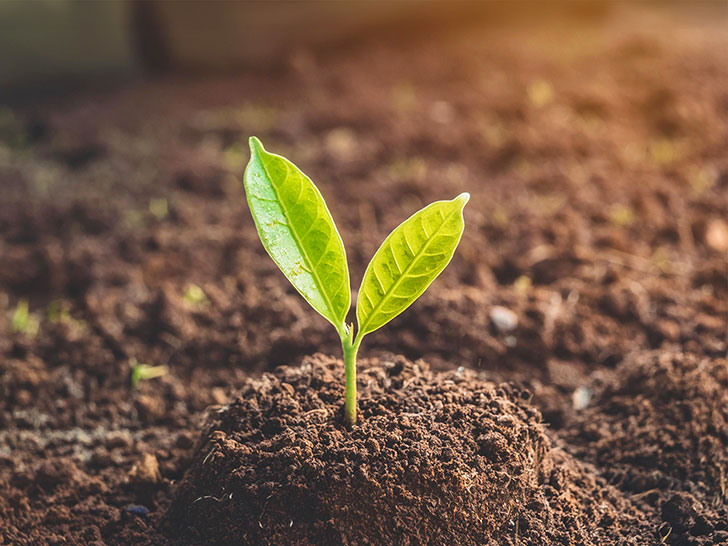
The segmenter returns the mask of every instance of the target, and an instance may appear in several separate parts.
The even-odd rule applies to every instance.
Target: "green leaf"
[[[292,284],[311,305],[317,311],[334,325],[341,335],[345,330],[344,322],[351,303],[349,275],[343,243],[323,198],[314,183],[291,162],[281,156],[268,153],[257,138],[250,137],[251,158],[245,171],[244,180],[248,203],[261,240],[268,253]]]
[[[357,302],[358,336],[362,336],[379,328],[401,313],[417,299],[444,269],[450,261],[461,238],[464,229],[463,208],[470,198],[467,192],[450,201],[439,201],[431,204],[416,213],[397,227],[385,240],[375,254],[365,271]]]

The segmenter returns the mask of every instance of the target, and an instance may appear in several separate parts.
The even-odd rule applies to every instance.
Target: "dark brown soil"
[[[435,376],[424,363],[412,364],[399,357],[393,362],[376,362],[362,366],[359,423],[347,431],[342,425],[343,367],[340,361],[316,355],[297,368],[283,368],[248,383],[234,399],[213,418],[171,508],[168,527],[201,544],[229,544],[241,540],[253,544],[425,544],[436,538],[443,544],[481,544],[500,535],[509,520],[521,513],[538,485],[548,444],[537,411],[527,403],[530,394],[507,385],[498,388],[463,370]]]
[[[642,492],[654,489],[672,489],[680,487],[722,503],[728,494],[728,361],[724,359],[702,359],[690,354],[663,352],[640,353],[619,366],[616,372],[617,379],[599,387],[599,393],[589,408],[580,413],[574,425],[569,428],[569,442],[576,446],[576,454],[605,468],[604,476],[629,491]]]
[[[663,352],[646,352],[633,356],[618,367],[615,379],[596,387],[599,391],[590,407],[583,411],[564,434],[572,452],[581,459],[593,462],[606,480],[635,497],[646,499],[653,510],[659,510],[664,523],[663,532],[676,533],[677,544],[716,544],[728,541],[728,366],[727,359],[702,359],[690,354]]]
[[[192,501],[207,426],[223,419],[222,406],[237,412],[256,397],[239,398],[241,390],[286,379],[295,395],[280,394],[289,435],[269,429],[267,441],[300,441],[325,429],[340,434],[326,453],[337,460],[365,459],[372,468],[394,473],[398,462],[351,450],[345,439],[404,432],[404,405],[427,407],[423,420],[434,419],[436,398],[419,398],[465,368],[455,392],[479,392],[502,405],[472,427],[495,427],[499,417],[518,423],[531,437],[530,443],[506,446],[498,462],[473,450],[477,437],[455,436],[456,427],[416,429],[433,449],[444,433],[464,447],[453,452],[454,470],[478,460],[486,473],[526,460],[523,473],[535,476],[499,489],[501,504],[483,488],[467,496],[442,497],[465,507],[481,502],[481,513],[434,511],[427,523],[413,522],[409,534],[386,540],[399,545],[451,520],[462,530],[481,518],[488,525],[479,531],[494,544],[728,544],[726,522],[726,357],[728,333],[728,41],[724,7],[647,12],[624,4],[609,9],[598,19],[473,26],[415,38],[381,38],[327,53],[298,51],[283,70],[197,80],[174,78],[133,83],[114,92],[0,109],[0,544],[186,544],[195,536],[162,520],[187,469],[192,468],[171,513],[199,530],[200,517],[219,518],[243,499]],[[295,367],[309,354],[339,355],[337,334],[301,300],[264,254],[245,205],[240,180],[251,133],[296,162],[319,183],[345,240],[355,288],[369,258],[388,231],[414,210],[433,200],[470,192],[465,234],[453,263],[417,304],[385,328],[367,338],[361,356],[370,359],[367,411],[380,406],[392,412],[386,430],[376,432],[374,417],[349,434],[335,424],[340,368],[314,392],[301,392],[308,377]],[[385,511],[357,519],[339,503],[317,497],[308,508],[337,515],[304,531],[297,516],[290,533],[335,533],[391,532],[401,524],[383,525]],[[331,489],[350,506],[382,503],[376,492],[397,484],[348,474],[356,465],[330,474],[342,479]],[[169,366],[168,375],[130,387],[130,361]],[[373,392],[395,363],[414,382],[396,398],[397,386]],[[247,412],[221,427],[236,450],[235,435],[260,427]],[[416,479],[433,479],[443,453],[432,450],[416,455],[433,464]],[[310,431],[295,415],[318,400],[329,414],[310,413]],[[310,464],[285,475],[325,479],[323,470]],[[233,472],[199,493],[220,499]],[[13,315],[26,300],[32,320],[13,325]],[[251,462],[238,453],[225,463],[241,471]],[[421,515],[428,505],[410,499],[401,507]],[[345,479],[355,480],[361,496],[346,496]],[[305,361],[318,371],[332,361],[318,357]],[[408,487],[431,492],[433,483],[410,481]],[[280,365],[294,366],[265,379],[255,379]],[[291,454],[282,449],[271,461],[282,465]],[[269,489],[285,482],[271,474]],[[286,525],[273,517],[263,525]]]

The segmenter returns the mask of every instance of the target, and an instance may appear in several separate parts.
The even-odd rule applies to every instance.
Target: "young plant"
[[[131,368],[130,379],[130,384],[133,389],[137,388],[140,381],[153,379],[165,376],[169,373],[169,368],[165,365],[161,365],[157,366],[141,363],[135,358],[130,358],[129,363]]]
[[[25,300],[18,301],[18,303],[12,317],[11,324],[13,332],[24,334],[30,337],[34,337],[37,333],[39,329],[39,321],[34,315],[29,312],[28,302]]]
[[[356,305],[357,329],[345,321],[351,305],[350,281],[344,245],[321,193],[309,178],[292,163],[283,157],[267,152],[257,137],[250,137],[251,157],[244,174],[246,196],[260,238],[267,252],[300,294],[310,303],[312,307],[335,327],[341,340],[346,374],[344,421],[351,426],[356,420],[356,356],[364,336],[383,326],[410,306],[427,288],[449,263],[461,238],[464,228],[463,209],[470,196],[464,192],[452,200],[434,202],[416,213],[397,227],[384,241],[373,257],[364,274]]]

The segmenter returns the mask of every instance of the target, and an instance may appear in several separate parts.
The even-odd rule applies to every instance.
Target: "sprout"
[[[185,302],[193,306],[200,306],[208,301],[207,297],[203,290],[196,284],[189,284],[185,292],[183,297]]]
[[[11,324],[13,332],[27,335],[31,337],[35,336],[39,329],[39,320],[31,314],[30,315],[28,303],[25,299],[18,302],[18,303],[12,317]]]
[[[158,220],[164,220],[168,216],[169,212],[169,207],[167,199],[163,198],[152,198],[149,202],[149,210],[152,215]]]
[[[346,376],[344,416],[347,424],[352,425],[356,420],[356,357],[363,337],[385,325],[412,304],[427,288],[449,263],[461,238],[464,227],[463,210],[470,194],[464,193],[449,201],[437,201],[417,212],[397,227],[383,242],[366,269],[358,295],[356,308],[357,328],[345,322],[351,306],[350,280],[344,245],[322,195],[310,179],[286,158],[267,152],[257,138],[250,137],[251,158],[245,171],[244,180],[247,199],[259,236],[267,252],[296,289],[312,307],[335,327],[341,339]]]
[[[131,368],[130,381],[132,388],[136,388],[140,381],[153,379],[165,376],[169,373],[169,368],[165,365],[158,365],[158,366],[141,363],[138,362],[136,358],[130,358],[129,363]]]

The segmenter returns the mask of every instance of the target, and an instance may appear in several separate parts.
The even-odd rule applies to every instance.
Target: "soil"
[[[727,545],[728,403],[728,40],[724,10],[705,5],[697,11],[648,11],[617,5],[595,18],[501,25],[481,23],[422,36],[382,36],[331,51],[297,51],[283,68],[200,79],[167,78],[134,82],[117,89],[0,108],[0,544],[199,544],[200,540],[257,544],[422,543]],[[354,288],[382,238],[408,214],[431,201],[470,191],[465,234],[452,264],[415,305],[385,328],[368,337],[362,349],[362,421],[350,433],[337,425],[342,386],[338,341],[330,325],[310,310],[265,256],[246,208],[240,181],[250,133],[260,136],[268,149],[287,155],[319,184],[346,243]],[[130,386],[131,363],[169,366],[167,375]],[[291,495],[273,495],[261,516],[259,499],[285,489]],[[314,463],[314,454],[335,464],[329,473]],[[31,311],[25,322],[16,311],[23,301]]]
[[[284,367],[246,385],[233,401],[215,416],[196,451],[191,469],[180,485],[167,522],[169,528],[193,537],[198,544],[229,544],[241,539],[253,544],[424,544],[436,537],[444,544],[483,544],[522,509],[537,485],[548,443],[536,410],[525,402],[531,395],[506,385],[498,389],[463,370],[437,376],[423,364],[412,364],[399,357],[395,362],[371,362],[362,366],[359,423],[349,431],[342,426],[341,396],[344,376],[340,361],[316,355],[297,368]]]

